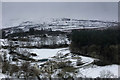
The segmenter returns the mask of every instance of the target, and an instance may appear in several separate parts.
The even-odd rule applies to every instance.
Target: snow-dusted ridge
[[[40,30],[38,29],[45,28],[45,29],[52,28],[53,30],[54,31],[58,30],[60,31],[64,31],[74,29],[75,29],[90,28],[88,29],[92,28],[96,28],[107,27],[115,26],[119,23],[115,22],[102,21],[96,20],[80,20],[76,19],[64,18],[49,18],[51,19],[46,19],[42,20],[34,21],[29,20],[21,21],[21,24],[20,21],[17,25],[6,28],[5,29],[3,25],[3,30],[9,30],[13,31],[14,29],[14,31],[18,29],[23,29],[21,30],[26,31],[30,28],[34,28]]]

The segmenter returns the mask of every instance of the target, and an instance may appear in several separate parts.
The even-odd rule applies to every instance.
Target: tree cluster
[[[71,38],[71,43],[70,48],[71,52],[78,54],[87,55],[85,56],[90,56],[98,58],[103,62],[104,62],[104,65],[109,64],[115,63],[116,64],[120,64],[119,62],[120,56],[119,57],[120,51],[119,52],[120,46],[120,30],[118,29],[107,29],[105,30],[85,30],[75,31],[77,30],[72,31],[71,37],[70,40]],[[100,65],[103,65],[103,63],[99,62]]]

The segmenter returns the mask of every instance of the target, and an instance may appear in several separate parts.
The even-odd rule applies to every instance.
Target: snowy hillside
[[[76,19],[64,18],[58,18],[60,19],[56,18],[49,18],[51,19],[46,18],[48,19],[43,19],[36,21],[32,21],[26,20],[24,21],[20,20],[17,25],[14,26],[14,25],[8,28],[7,28],[3,29],[8,33],[14,33],[24,31],[22,32],[29,31],[30,28],[33,28],[37,30],[41,30],[43,27],[43,29],[47,29],[51,28],[53,32],[54,31],[62,31],[69,32],[74,29],[85,29],[83,28],[89,29],[104,28],[114,26],[118,25],[117,24],[117,22],[109,22],[94,20],[80,20]],[[2,27],[4,28],[4,26]]]
[[[79,77],[84,78],[116,78],[120,77],[118,74],[118,68],[120,65],[115,63],[108,64],[104,64],[105,61],[110,61],[108,60],[102,60],[103,57],[101,57],[102,48],[99,44],[104,42],[107,43],[109,41],[104,41],[106,38],[100,32],[107,31],[107,28],[116,26],[119,24],[115,22],[109,22],[94,20],[81,20],[66,18],[52,18],[50,19],[44,19],[40,21],[36,21],[26,20],[21,22],[15,26],[10,26],[12,27],[2,29],[2,39],[0,39],[0,58],[1,62],[4,61],[0,69],[0,79],[3,78],[9,77],[14,78],[45,78],[74,78],[74,79]],[[110,45],[110,47],[106,46],[104,50],[106,52],[113,55],[114,53],[118,53],[114,50],[118,49],[117,45]],[[93,36],[89,35],[91,33],[83,32],[84,33],[80,33],[78,32],[86,31],[90,32],[91,31],[95,31],[94,35],[92,32]],[[113,58],[113,56],[116,61],[116,55],[112,56],[107,54],[105,56]],[[111,39],[111,35],[109,35],[107,40],[110,39],[110,41],[112,41]],[[98,42],[97,46],[95,43],[91,45],[92,44],[89,42],[94,42],[93,41],[97,43]],[[73,34],[72,30],[74,30],[78,33]],[[119,38],[113,38],[113,43],[114,41],[115,40]],[[97,30],[99,33],[99,35],[97,35]],[[100,42],[102,39],[103,39],[103,42]],[[85,30],[80,30],[82,29],[87,29]],[[103,38],[102,38],[99,36],[103,36]]]

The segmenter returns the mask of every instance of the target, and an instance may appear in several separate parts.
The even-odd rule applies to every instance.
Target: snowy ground
[[[104,67],[96,66],[90,67],[84,68],[84,67],[79,69],[80,72],[87,77],[92,78],[101,77],[100,74],[100,73],[106,71],[104,72],[110,71],[112,75],[111,78],[117,78],[118,76],[118,65],[111,65],[107,66],[102,66]],[[79,74],[78,77],[80,77]],[[104,74],[106,73],[101,73]]]
[[[103,67],[90,64],[96,59],[92,58],[83,56],[78,56],[81,57],[81,61],[84,63],[86,63],[78,67],[79,68],[79,72],[78,75],[76,76],[81,77],[81,75],[79,75],[79,73],[83,73],[81,74],[85,76],[83,77],[93,78],[100,77],[100,73],[103,71],[109,71],[114,75],[111,77],[118,77],[118,65],[116,65],[102,66]],[[72,61],[73,65],[75,65],[75,63],[77,60],[76,59],[72,59],[71,56],[71,54],[68,48],[59,48],[57,49],[31,49],[31,52],[33,52],[37,54],[39,56],[33,58],[35,59],[39,59],[50,58],[54,56],[58,53],[62,53],[64,55],[68,53],[70,54],[66,57],[71,61]]]
[[[3,78],[5,78],[5,75],[1,73],[0,74],[0,80]]]
[[[0,80],[3,78],[7,78],[8,76],[4,74],[3,75],[0,71]]]
[[[73,66],[78,68],[79,72],[78,71],[77,77],[81,77],[81,72],[83,76],[82,77],[92,78],[101,77],[100,74],[102,71],[110,71],[112,73],[112,77],[118,77],[118,65],[116,65],[102,66],[103,67],[94,65],[92,63],[95,59],[90,57],[80,56],[77,55],[73,57],[80,57],[82,62],[83,64],[84,62],[84,64],[80,66],[76,66],[76,63],[77,59],[73,59],[72,56],[72,55],[69,50],[69,48],[59,48],[55,49],[30,49],[30,52],[38,54],[37,55],[36,57],[32,57],[37,60],[42,59],[53,59],[50,57],[56,56],[56,54],[61,53],[64,55],[66,54],[70,54],[65,58],[68,58],[68,60],[72,61]],[[3,74],[1,72],[0,74],[0,78],[3,78],[7,76]]]
[[[58,48],[56,49],[31,49],[29,50],[33,53],[36,53],[37,55],[38,56],[32,58],[36,59],[40,59],[49,58],[54,56],[59,52],[62,50],[67,49],[69,48]],[[65,51],[64,53],[66,53]]]

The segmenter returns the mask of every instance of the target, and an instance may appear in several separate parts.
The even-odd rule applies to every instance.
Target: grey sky
[[[16,20],[21,19],[24,21],[26,19],[31,19],[36,20],[44,17],[47,18],[59,18],[64,17],[80,19],[94,19],[108,21],[117,21],[118,19],[118,3],[116,2],[3,2],[2,5],[2,14],[3,20],[2,18],[3,24],[3,26],[10,26],[14,23],[15,23]]]

